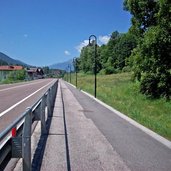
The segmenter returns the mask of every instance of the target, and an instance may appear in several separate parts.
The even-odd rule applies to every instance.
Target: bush
[[[107,74],[113,74],[114,72],[114,68],[111,66],[109,66],[105,68],[105,74],[109,75]]]
[[[87,71],[86,74],[88,75],[92,75],[94,73],[91,71]]]
[[[26,79],[26,71],[24,70],[20,70],[16,71],[12,71],[8,74],[6,79],[2,81],[3,84],[7,84],[17,82],[22,81]]]
[[[161,96],[166,98],[168,100],[171,95],[171,75],[168,73],[162,73],[158,74],[148,73],[143,78],[140,85],[140,91],[144,94],[152,98],[157,98]]]
[[[131,71],[131,67],[129,66],[125,66],[124,68],[123,66],[122,72],[130,72]]]
[[[105,69],[101,69],[103,70],[100,70],[99,74],[102,75],[106,75],[106,73]]]
[[[16,71],[16,80],[24,80],[26,76],[26,71],[24,70],[18,70],[20,71]]]
[[[159,97],[159,93],[158,89],[159,79],[153,74],[146,74],[148,75],[144,76],[141,82],[140,87],[140,92],[141,92],[146,95],[153,98]]]

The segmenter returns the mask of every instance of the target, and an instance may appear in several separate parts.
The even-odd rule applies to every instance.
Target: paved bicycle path
[[[110,171],[114,170],[119,171],[123,170],[130,171],[128,170],[137,171],[169,171],[171,167],[171,151],[170,149],[142,131],[117,115],[113,112],[100,104],[80,91],[63,81],[60,81],[59,84],[52,121],[49,134],[47,141],[42,163],[41,170],[57,170],[90,171]]]

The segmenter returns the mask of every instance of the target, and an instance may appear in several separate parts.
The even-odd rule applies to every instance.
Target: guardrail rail
[[[41,123],[41,135],[46,134],[47,132],[47,126],[46,121],[47,121],[46,117],[51,117],[52,115],[53,108],[56,95],[57,91],[58,81],[58,79],[45,93],[33,106],[27,108],[25,112],[22,114],[10,125],[3,131],[0,134],[0,170],[3,170],[10,160],[12,158],[22,158],[22,163],[23,171],[31,171],[31,144],[32,126],[35,120],[36,121],[40,121]]]

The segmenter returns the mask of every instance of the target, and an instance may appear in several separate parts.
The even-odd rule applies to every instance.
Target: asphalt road
[[[80,104],[82,106],[84,114],[87,118],[92,120],[98,129],[106,138],[113,148],[126,164],[132,171],[171,171],[171,150],[167,147],[136,127],[120,117],[91,98],[84,94],[78,90],[67,84],[66,84]]]
[[[37,80],[28,82],[13,84],[4,85],[0,85],[0,131],[2,131],[4,129],[11,123],[20,115],[25,111],[27,107],[32,106],[47,90],[55,81],[55,79],[39,79],[41,80]]]

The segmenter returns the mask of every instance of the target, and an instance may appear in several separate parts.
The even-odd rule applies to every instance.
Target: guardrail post
[[[51,117],[52,116],[51,107],[51,94],[50,96],[51,90],[49,88],[47,96],[47,103],[48,113],[48,117]]]
[[[23,171],[31,171],[31,130],[32,126],[31,128],[32,124],[32,113],[31,108],[27,108],[27,114],[25,118],[24,126],[23,130],[22,143],[22,150],[23,166]]]
[[[16,137],[16,127],[15,127],[13,129],[12,127],[11,135],[12,133],[12,137]]]
[[[50,105],[52,110],[52,87],[48,90],[51,90],[49,91],[50,95]]]
[[[41,134],[46,134],[47,132],[46,128],[45,115],[45,98],[46,100],[45,95],[43,95],[41,103],[41,116],[40,114],[41,122]]]
[[[53,101],[55,104],[55,99],[57,92],[58,80],[57,80],[54,85],[53,88]]]

